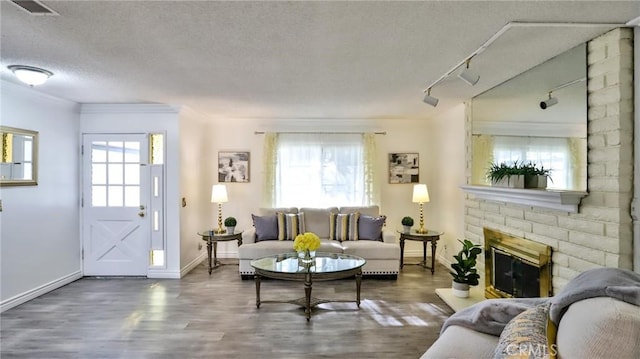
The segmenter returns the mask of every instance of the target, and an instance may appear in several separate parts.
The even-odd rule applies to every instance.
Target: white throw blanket
[[[613,268],[598,268],[583,272],[570,281],[557,296],[548,298],[531,298],[491,299],[478,303],[454,314],[445,321],[441,330],[441,335],[450,325],[458,325],[489,334],[499,336],[505,326],[511,319],[527,309],[546,302],[551,302],[550,315],[553,322],[558,324],[563,314],[572,303],[585,299],[597,297],[611,297],[629,303],[640,306],[640,274],[628,270]]]

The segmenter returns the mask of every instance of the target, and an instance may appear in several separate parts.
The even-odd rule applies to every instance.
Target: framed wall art
[[[219,151],[218,154],[218,180],[220,183],[231,182],[237,182],[246,183],[250,181],[250,152]]]
[[[389,184],[419,183],[419,153],[389,153]]]

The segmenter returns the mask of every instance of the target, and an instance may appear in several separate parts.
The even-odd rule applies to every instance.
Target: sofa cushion
[[[515,317],[506,325],[500,336],[498,344],[495,349],[494,359],[513,358],[527,358],[544,359],[555,357],[556,351],[556,347],[553,341],[549,341],[548,331],[555,333],[553,324],[549,319],[549,307],[550,303],[545,303],[526,310]]]
[[[422,355],[420,359],[444,359],[457,358],[461,359],[472,358],[491,358],[494,353],[495,348],[499,338],[496,336],[475,331],[465,327],[454,325],[447,328],[430,348]]]
[[[350,207],[340,207],[339,213],[353,213],[358,212],[362,215],[366,215],[370,216],[375,217],[379,216],[379,206],[358,206],[352,207],[354,206]]]
[[[354,240],[358,240],[358,221],[360,214],[356,212],[347,214],[339,213],[331,213],[330,218],[329,235],[329,239],[341,241]]]
[[[295,207],[284,207],[280,208],[260,208],[259,210],[259,214],[263,216],[269,215],[273,215],[274,216],[278,213],[298,213],[298,209]]]
[[[277,219],[276,215],[259,216],[252,214],[253,224],[255,228],[256,238],[256,242],[260,241],[269,240],[274,240],[278,239],[278,232]]]
[[[382,241],[382,229],[384,225],[386,220],[386,216],[373,217],[367,215],[363,215],[359,217],[358,226],[358,240],[375,240]]]
[[[265,241],[257,243],[247,244],[243,244],[238,248],[238,252],[240,259],[251,259],[251,260],[271,255],[279,254],[283,253],[294,252],[293,247],[293,243],[290,241],[280,241],[275,240],[271,241]]]
[[[640,358],[640,307],[608,297],[598,297],[578,301],[570,306],[560,320],[556,340],[559,358]]]
[[[305,232],[304,223],[304,213],[284,213],[278,212],[276,215],[277,219],[278,233],[278,240],[294,240],[297,235]]]
[[[299,211],[300,213],[304,213],[304,217],[305,231],[314,233],[322,239],[328,239],[330,236],[330,213],[338,213],[338,207],[330,207],[328,208],[300,208]]]
[[[399,261],[400,255],[399,246],[395,243],[387,243],[375,241],[345,241],[341,243],[344,253],[347,254],[359,256],[365,258],[366,260],[383,259],[391,259]]]

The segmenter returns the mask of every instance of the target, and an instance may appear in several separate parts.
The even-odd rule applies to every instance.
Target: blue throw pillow
[[[266,216],[257,216],[252,214],[253,224],[256,230],[256,242],[260,241],[269,240],[278,240],[278,230],[277,219],[276,215]]]
[[[363,215],[359,217],[358,226],[358,235],[359,240],[375,240],[382,241],[382,229],[384,225],[386,220],[386,216],[373,217],[371,216]]]

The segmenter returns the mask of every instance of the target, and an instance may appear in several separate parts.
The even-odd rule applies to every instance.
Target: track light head
[[[554,97],[551,96],[551,92],[549,92],[549,96],[547,100],[543,101],[540,102],[540,108],[543,110],[547,109],[547,108],[552,106],[558,103],[558,99]]]
[[[479,80],[480,76],[474,72],[470,69],[469,68],[470,59],[469,58],[466,62],[466,67],[463,71],[458,74],[458,77],[471,86],[474,86]]]
[[[427,92],[423,100],[425,103],[431,106],[436,107],[439,101],[439,99],[431,96],[430,94],[431,88],[430,88],[425,92]]]

